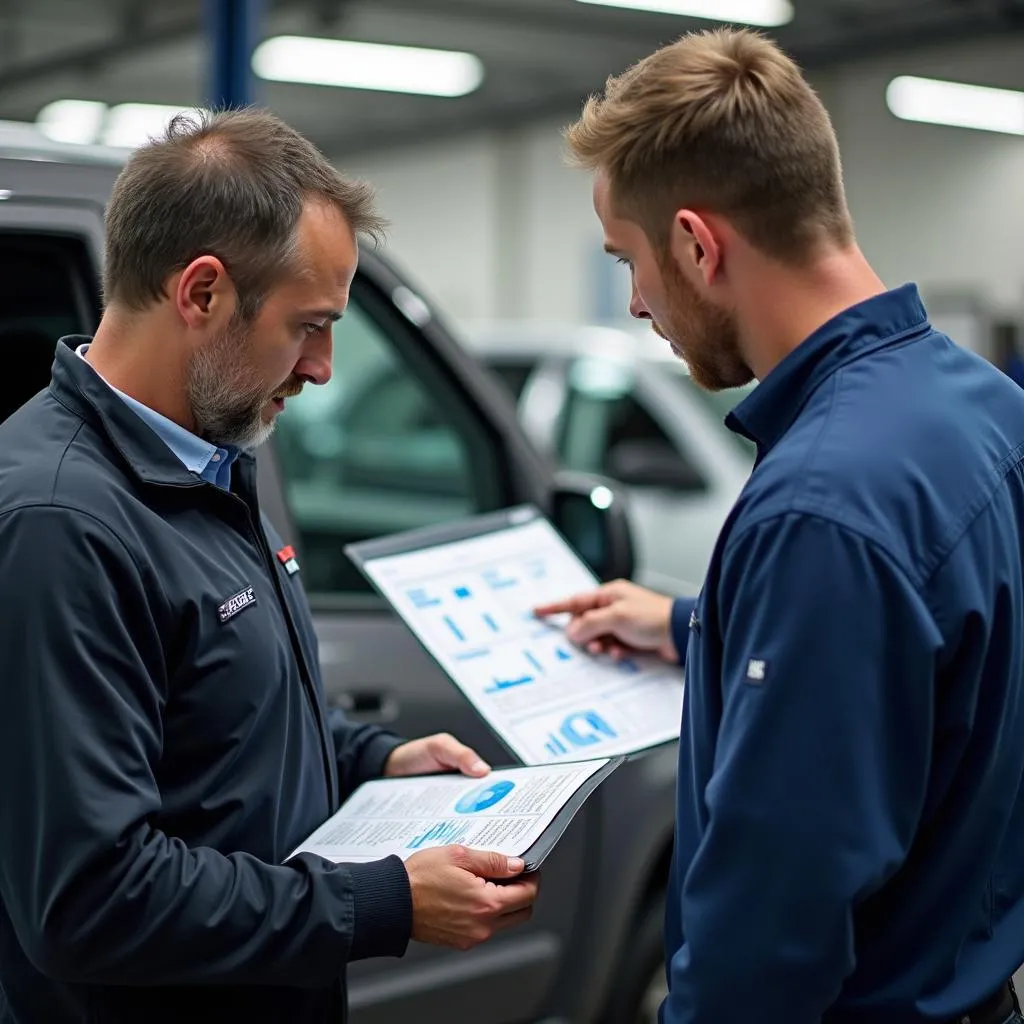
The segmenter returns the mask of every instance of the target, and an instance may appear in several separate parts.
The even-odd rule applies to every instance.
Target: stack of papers
[[[591,791],[618,765],[605,759],[548,768],[524,768],[495,771],[483,779],[449,776],[378,780],[362,785],[343,807],[292,854],[309,853],[334,862],[363,862],[398,854],[403,860],[420,850],[454,844],[523,858],[529,871],[538,867]]]
[[[365,784],[291,856],[307,852],[335,862],[371,861],[395,854],[403,858],[428,847],[457,844],[524,858],[529,871],[540,865],[591,792],[622,763],[622,757],[678,738],[683,696],[682,671],[651,656],[615,660],[576,649],[565,637],[565,621],[538,621],[533,608],[598,586],[595,576],[536,508],[523,507],[443,526],[400,534],[348,547],[345,551],[390,604],[523,767],[495,771],[482,780],[451,776],[378,780]]]

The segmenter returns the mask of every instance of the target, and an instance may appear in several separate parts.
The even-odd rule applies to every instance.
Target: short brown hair
[[[608,79],[603,96],[590,97],[579,120],[565,131],[576,164],[607,174],[614,209],[642,226],[655,246],[665,249],[674,213],[681,208],[705,209],[725,215],[752,244],[771,256],[792,263],[802,262],[822,239],[846,245],[854,236],[844,193],[838,146],[827,111],[796,65],[774,44],[754,31],[723,29],[689,34],[649,56],[619,76]]]
[[[386,225],[374,210],[374,192],[368,184],[344,179],[313,144],[270,112],[251,108],[216,112],[199,111],[175,116],[162,137],[137,150],[120,173],[106,211],[105,298],[138,312],[163,298],[166,279],[202,254],[216,255],[226,266],[238,294],[239,314],[248,319],[256,315],[268,291],[288,270],[297,224],[304,205],[311,199],[330,203],[342,213],[353,232],[380,238]]]

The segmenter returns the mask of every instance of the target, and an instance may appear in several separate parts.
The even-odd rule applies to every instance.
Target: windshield
[[[751,385],[714,392],[705,389],[696,384],[688,372],[682,366],[675,368],[666,376],[681,390],[701,401],[716,419],[723,421],[729,412],[744,398],[748,395],[755,385]],[[747,438],[730,430],[729,435],[743,452],[751,458],[756,457],[756,445]]]

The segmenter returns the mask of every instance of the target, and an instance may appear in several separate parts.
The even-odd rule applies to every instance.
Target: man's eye
[[[323,329],[324,324],[306,323],[303,326],[305,333],[310,336],[319,332]]]
[[[631,267],[631,262],[628,258],[624,257],[620,257],[615,261],[620,265]]]

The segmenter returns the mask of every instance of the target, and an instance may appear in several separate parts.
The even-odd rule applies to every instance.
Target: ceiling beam
[[[0,92],[49,78],[57,74],[91,69],[126,56],[173,43],[197,33],[200,27],[196,17],[186,17],[161,26],[145,27],[128,36],[119,36],[108,42],[71,48],[19,62],[0,71]]]
[[[587,7],[564,0],[547,0],[545,6],[517,7],[513,5],[482,4],[477,0],[372,0],[372,4],[364,2],[366,9],[375,13],[386,10],[394,13],[453,20],[460,26],[472,25],[484,26],[497,31],[529,31],[541,34],[557,34],[577,40],[605,40],[654,46],[659,41],[675,38],[688,29],[707,22],[672,15],[644,14],[611,8]]]
[[[924,16],[911,24],[885,28],[874,24],[856,31],[847,31],[840,36],[823,41],[795,40],[788,48],[803,69],[822,70],[862,60],[913,52],[937,46],[1000,39],[1005,39],[1008,34],[1019,34],[1024,26],[976,11],[958,11],[938,21]]]
[[[119,10],[119,35],[103,43],[68,48],[20,62],[0,70],[0,91],[44,80],[56,74],[88,70],[127,57],[135,57],[146,51],[160,48],[194,36],[200,46],[204,41],[205,22],[201,10],[202,5],[191,1],[183,5],[188,12],[157,23],[147,15],[143,4],[137,0],[122,0]],[[280,9],[299,6],[299,0],[268,0],[268,14]]]
[[[324,146],[333,158],[346,159],[352,156],[364,156],[414,145],[442,142],[477,132],[512,130],[535,121],[564,117],[567,122],[576,116],[588,91],[563,90],[540,101],[482,105],[472,111],[422,120],[414,128],[404,127],[360,133],[358,139],[342,139],[341,145]],[[833,68],[840,64],[957,42],[1005,39],[1008,32],[1024,35],[1024,25],[997,25],[976,16],[970,18],[950,20],[940,25],[921,25],[908,35],[895,38],[888,34],[867,32],[847,38],[841,43],[831,41],[821,44],[790,48],[790,52],[803,68],[813,71]],[[601,89],[603,79],[594,83],[593,90]]]

